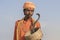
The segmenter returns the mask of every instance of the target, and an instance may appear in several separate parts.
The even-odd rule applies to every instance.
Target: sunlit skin
[[[32,17],[33,13],[34,13],[34,9],[32,8],[27,8],[23,10],[24,12],[24,16],[25,14],[24,20],[27,20]]]

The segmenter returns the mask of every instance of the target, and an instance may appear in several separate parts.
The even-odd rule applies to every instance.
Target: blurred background
[[[41,28],[43,32],[44,35],[43,36],[42,40],[60,40],[60,0],[0,0],[0,40],[13,40],[13,36],[14,32],[15,24],[16,21],[23,18],[24,17],[23,10],[23,6],[24,2],[29,1],[33,2],[36,6],[35,12],[34,13],[33,18],[37,19],[36,13],[40,13],[41,16],[39,21],[41,24]]]

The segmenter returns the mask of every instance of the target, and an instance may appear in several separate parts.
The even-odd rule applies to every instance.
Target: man
[[[31,30],[32,27],[31,26],[32,22],[36,21],[32,18],[33,12],[34,14],[35,5],[31,2],[25,2],[23,6],[23,10],[25,17],[23,19],[16,21],[14,33],[14,40],[25,40],[25,36],[24,36],[26,33],[27,32],[30,30]],[[35,24],[36,28],[40,28],[40,23],[38,22]]]

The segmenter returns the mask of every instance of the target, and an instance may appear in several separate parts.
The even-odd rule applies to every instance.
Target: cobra
[[[40,18],[40,14],[39,13],[35,14],[38,15],[38,19],[33,23],[32,21],[31,27],[32,26],[31,30],[31,34],[37,31],[39,28],[35,28],[36,21],[37,22]]]

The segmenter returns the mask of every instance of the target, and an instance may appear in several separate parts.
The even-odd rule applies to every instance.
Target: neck
[[[24,19],[26,22],[29,18],[30,19],[33,17],[29,17],[25,16]]]

